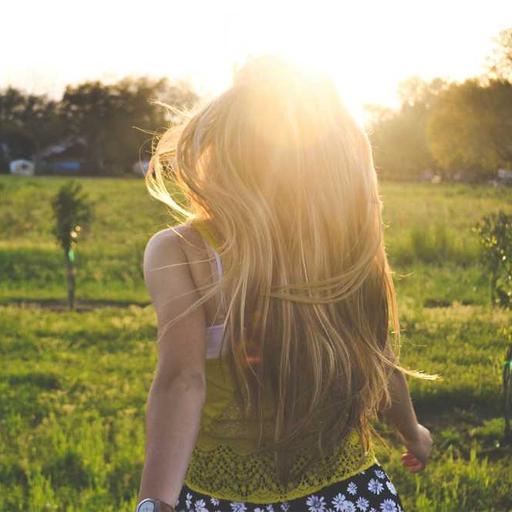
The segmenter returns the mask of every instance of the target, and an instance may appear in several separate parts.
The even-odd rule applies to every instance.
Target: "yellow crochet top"
[[[198,436],[185,477],[184,483],[194,491],[232,501],[243,501],[262,504],[294,499],[317,491],[326,486],[354,475],[378,462],[372,446],[368,452],[364,453],[359,432],[355,430],[340,442],[338,450],[308,466],[305,455],[314,448],[305,443],[303,454],[296,457],[292,469],[293,481],[288,490],[282,488],[277,479],[273,454],[269,451],[254,453],[257,437],[257,426],[242,420],[234,395],[233,384],[228,367],[221,358],[206,358],[206,370],[207,392]],[[195,227],[214,249],[219,248],[204,224],[194,222]],[[265,418],[265,423],[272,426],[271,408]]]

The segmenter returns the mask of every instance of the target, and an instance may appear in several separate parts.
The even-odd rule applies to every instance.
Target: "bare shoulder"
[[[153,234],[146,244],[144,255],[144,262],[159,261],[186,257],[191,249],[197,247],[198,237],[196,230],[191,226],[187,224],[183,224],[166,228]]]
[[[188,294],[193,295],[193,291],[197,288],[196,277],[197,272],[194,266],[195,256],[193,250],[198,251],[197,236],[193,227],[186,224],[165,228],[153,234],[146,244],[143,259],[143,272],[145,283],[153,302],[156,307],[164,307],[171,299]]]
[[[148,241],[144,253],[144,277],[149,294],[157,316],[159,353],[158,374],[162,382],[172,382],[177,375],[204,375],[204,360],[206,352],[205,338],[206,326],[205,313],[203,305],[196,306],[200,297],[196,289],[185,250],[189,236],[193,236],[186,224],[161,230],[152,235]]]

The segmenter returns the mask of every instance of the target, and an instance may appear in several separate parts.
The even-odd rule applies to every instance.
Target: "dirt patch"
[[[431,298],[428,298],[424,300],[423,306],[426,308],[448,308],[453,306],[453,302],[448,300]],[[466,305],[472,305],[476,302],[470,299],[462,299],[459,304]]]
[[[69,311],[67,301],[63,300],[49,299],[40,299],[36,300],[26,299],[11,299],[0,302],[0,305],[13,305],[22,308],[31,308],[44,309],[54,311]],[[144,307],[149,305],[149,302],[137,302],[106,300],[94,300],[77,300],[75,304],[75,311],[80,312],[85,312],[94,310],[100,308],[106,308],[110,307],[121,308],[126,308],[132,306]]]

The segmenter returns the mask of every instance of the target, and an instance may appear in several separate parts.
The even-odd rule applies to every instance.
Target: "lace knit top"
[[[339,450],[307,467],[306,457],[297,456],[291,473],[297,476],[289,490],[283,489],[277,480],[273,454],[269,452],[253,453],[256,445],[257,427],[242,419],[235,400],[232,381],[229,371],[220,358],[220,350],[224,324],[216,324],[207,328],[206,380],[207,384],[206,400],[203,410],[198,438],[188,467],[184,482],[191,489],[201,493],[233,501],[246,501],[254,503],[269,503],[294,499],[318,491],[323,487],[352,476],[377,462],[372,446],[368,452],[364,453],[359,433],[355,430],[340,442]],[[201,235],[207,246],[215,257],[218,275],[222,276],[222,267],[216,242],[204,223],[196,221],[192,224]],[[272,425],[271,409],[264,420]],[[304,455],[312,448],[304,446]]]

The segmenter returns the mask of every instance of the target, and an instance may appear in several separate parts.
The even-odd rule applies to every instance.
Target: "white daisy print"
[[[312,495],[307,498],[306,503],[308,507],[308,511],[311,512],[325,512],[325,507],[326,507],[323,496]]]
[[[349,494],[354,495],[357,493],[357,486],[354,482],[350,482],[348,486],[347,491]]]
[[[386,481],[386,485],[391,493],[394,495],[397,495],[397,493],[396,489],[394,485],[390,480]]]
[[[339,492],[327,496],[320,491],[303,497],[298,504],[308,512],[404,512],[398,501],[398,492],[382,467],[376,466],[366,470],[365,478],[347,480],[344,487],[339,487]],[[190,491],[183,495],[186,512],[221,512],[219,508],[223,500],[212,496],[197,495]],[[230,512],[293,512],[295,506],[288,501],[270,504],[249,504],[245,502],[229,501]],[[383,495],[379,498],[364,497],[367,492],[374,496]],[[375,499],[377,503],[372,507],[370,502]],[[365,471],[359,473],[364,476]]]
[[[397,512],[397,508],[395,503],[394,500],[390,499],[385,499],[380,505],[380,510],[383,512]]]
[[[378,495],[382,492],[384,487],[382,483],[374,478],[373,478],[369,480],[368,486],[368,490],[370,490],[373,494],[377,494]]]
[[[356,512],[356,508],[353,502],[348,500],[345,500],[343,504],[341,509],[339,509],[343,512]]]
[[[200,499],[196,501],[195,506],[195,511],[198,512],[209,512],[207,508],[206,509],[206,504],[204,500],[202,499]]]
[[[376,469],[374,472],[377,477],[381,479],[385,479],[386,477],[385,473],[381,470],[380,469]]]
[[[357,509],[363,512],[365,512],[367,511],[369,506],[369,501],[365,498],[360,496],[356,502],[356,505]]]
[[[344,494],[338,493],[332,500],[331,502],[333,506],[336,511],[341,511],[342,509],[343,504],[346,500],[346,498]]]

